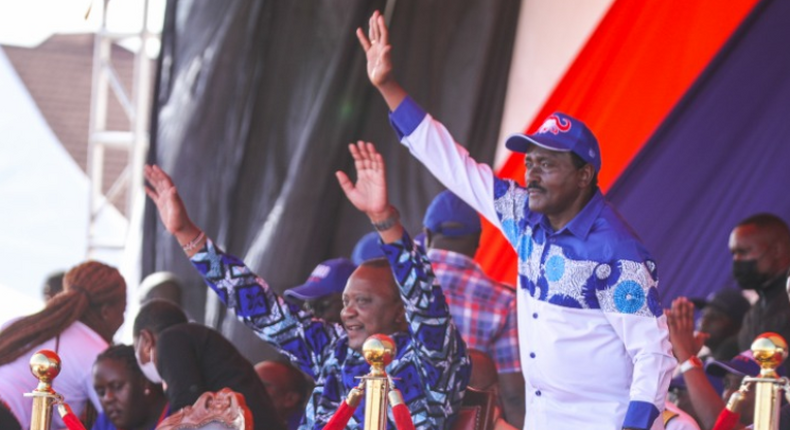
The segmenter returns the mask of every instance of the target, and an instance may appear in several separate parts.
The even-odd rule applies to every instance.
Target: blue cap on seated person
[[[377,258],[386,257],[379,243],[379,233],[374,231],[366,234],[357,242],[352,252],[351,259],[355,265],[360,265],[365,261]]]
[[[759,364],[754,358],[751,350],[745,350],[728,361],[714,360],[705,364],[705,372],[711,375],[722,377],[729,373],[754,377],[758,375],[761,369]],[[785,376],[785,366],[781,365],[776,370],[779,376]]]
[[[451,237],[463,236],[478,233],[482,230],[480,218],[476,211],[453,193],[447,190],[438,194],[433,200],[426,211],[423,221],[423,226],[433,233]]]
[[[519,133],[509,136],[506,140],[505,144],[508,149],[515,152],[526,153],[530,145],[534,145],[554,151],[575,153],[587,163],[593,166],[596,172],[600,172],[601,164],[601,157],[598,142],[594,135],[584,123],[570,116],[560,112],[555,112],[547,117],[536,133],[529,135]]]
[[[306,282],[299,286],[289,289],[284,292],[284,296],[288,298],[306,301],[317,299],[335,293],[342,293],[350,276],[357,267],[352,261],[344,258],[337,258],[322,262],[314,269]]]
[[[683,375],[679,374],[671,379],[669,387],[670,390],[676,389],[679,390],[687,390],[687,385]],[[723,392],[723,381],[721,377],[716,376],[706,373],[707,378],[710,383],[713,387],[716,392],[720,394]]]

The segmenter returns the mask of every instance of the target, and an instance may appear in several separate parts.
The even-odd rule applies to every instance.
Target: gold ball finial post
[[[371,374],[375,376],[384,375],[386,366],[391,363],[396,353],[396,347],[392,338],[386,335],[380,334],[376,334],[371,336],[364,342],[362,347],[363,355],[366,360],[371,366]]]
[[[61,369],[61,359],[55,352],[48,350],[40,350],[32,356],[29,363],[31,372],[39,381],[37,388],[33,391],[53,393],[51,386],[52,381],[57,377]]]
[[[751,350],[756,361],[760,364],[761,368],[760,377],[767,378],[778,378],[776,370],[788,356],[788,346],[785,340],[781,335],[771,332],[767,332],[758,336],[751,345]]]

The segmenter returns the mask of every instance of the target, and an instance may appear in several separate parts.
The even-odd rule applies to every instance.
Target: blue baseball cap
[[[728,361],[722,361],[716,360],[706,363],[705,368],[705,372],[711,375],[722,377],[729,373],[754,377],[760,374],[761,368],[759,364],[755,359],[751,350],[745,350]],[[776,368],[776,371],[779,376],[784,376],[786,366],[782,365]]]
[[[452,237],[462,236],[481,232],[482,227],[478,213],[471,207],[450,191],[443,191],[434,198],[426,211],[423,222],[424,227],[434,233],[441,234],[445,236]]]
[[[380,236],[378,232],[371,232],[364,235],[356,244],[352,252],[351,259],[355,265],[360,265],[365,261],[377,258],[386,257],[379,243],[379,238]]]
[[[575,153],[585,161],[593,166],[596,172],[600,171],[601,165],[600,151],[597,139],[585,124],[578,120],[561,112],[556,112],[546,118],[536,133],[529,135],[518,133],[508,137],[505,144],[508,149],[515,152],[526,153],[530,144],[554,151]]]
[[[674,389],[681,390],[687,390],[688,388],[683,375],[679,374],[671,379],[669,387],[670,390]],[[723,383],[721,377],[716,376],[706,373],[706,377],[711,385],[717,393],[721,394],[723,390]]]
[[[338,258],[325,261],[317,265],[306,282],[299,286],[289,289],[284,292],[285,297],[304,301],[311,300],[326,296],[333,293],[342,293],[349,278],[357,266],[349,260],[344,258]]]

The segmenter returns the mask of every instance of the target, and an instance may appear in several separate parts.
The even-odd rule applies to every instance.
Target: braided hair
[[[40,312],[19,319],[0,332],[0,365],[12,362],[38,345],[57,336],[78,320],[95,330],[107,326],[101,315],[101,306],[115,304],[125,300],[126,294],[126,283],[116,268],[94,261],[89,261],[73,267],[65,276],[63,282],[64,290],[53,297]],[[112,333],[99,333],[106,341],[111,342]]]

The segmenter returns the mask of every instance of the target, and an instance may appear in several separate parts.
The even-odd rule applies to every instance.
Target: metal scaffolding
[[[159,33],[150,31],[148,22],[149,10],[149,0],[138,2],[143,9],[143,19],[139,32],[122,33],[110,31],[107,25],[107,9],[113,0],[96,0],[90,13],[101,13],[101,27],[96,33],[94,46],[90,116],[88,140],[88,176],[90,180],[89,212],[87,250],[88,259],[93,257],[97,251],[107,250],[122,251],[125,247],[129,229],[142,201],[142,170],[149,143],[149,126],[152,73],[151,61],[146,54],[146,47],[159,39]],[[134,67],[132,87],[126,89],[113,64],[112,46],[122,40],[129,40],[134,54]],[[112,200],[125,196],[125,209],[123,213],[127,222],[124,231],[100,233],[96,227],[98,218],[112,206]],[[107,184],[104,177],[104,169],[107,162],[105,153],[109,149],[128,151],[128,156],[121,174],[112,184]],[[108,106],[112,95],[117,99],[129,120],[127,129],[108,129]]]

